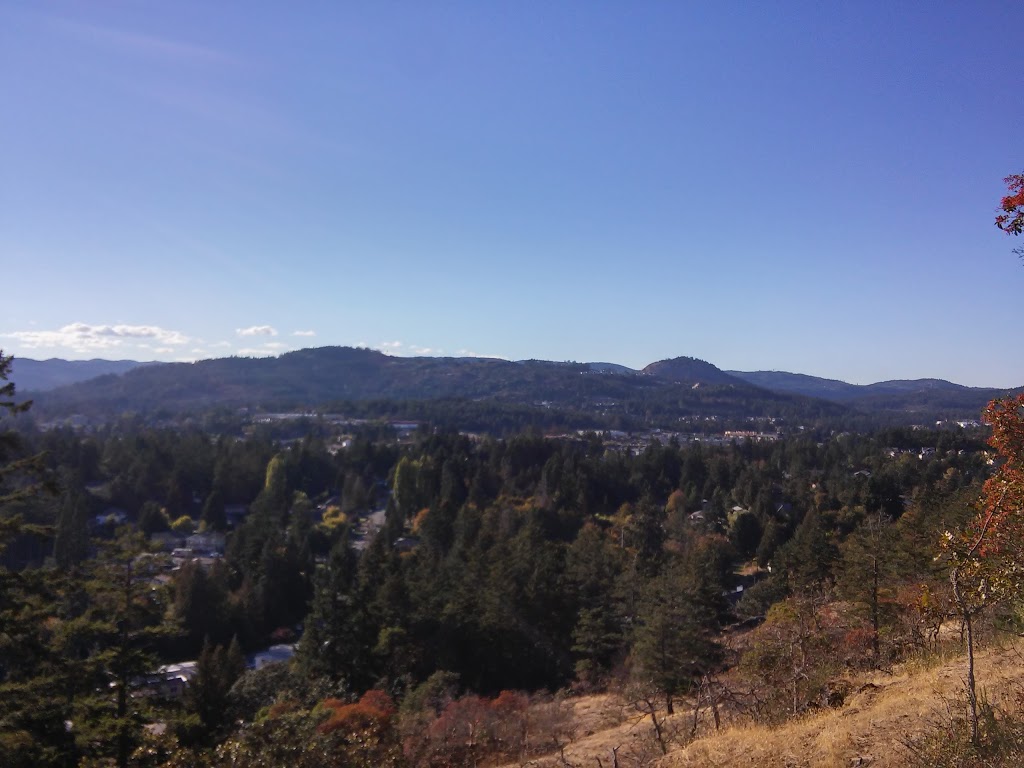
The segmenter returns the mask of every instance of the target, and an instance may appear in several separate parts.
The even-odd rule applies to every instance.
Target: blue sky
[[[1019,42],[1024,14],[1018,3],[438,2],[412,3],[7,2],[0,9],[0,258],[6,280],[0,311],[0,349],[24,357],[191,359],[338,344],[371,346],[391,353],[607,361],[638,367],[662,358],[691,354],[727,369],[795,371],[860,383],[897,378],[941,377],[969,385],[1024,386],[1019,330],[1024,322],[1024,269],[993,222],[1005,175],[1022,171]]]

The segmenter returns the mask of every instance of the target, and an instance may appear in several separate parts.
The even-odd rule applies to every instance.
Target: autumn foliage
[[[1001,213],[994,219],[997,227],[1008,234],[1019,235],[1024,231],[1024,174],[1010,175],[1004,179],[1010,193],[1002,198],[1000,205]]]
[[[438,712],[423,712],[417,717],[410,717],[403,727],[405,732],[404,749],[406,760],[412,766],[427,768],[455,765],[491,765],[524,760],[529,756],[549,752],[567,742],[568,712],[560,700],[539,694],[531,696],[523,692],[503,691],[493,700],[470,693],[447,701]]]
[[[317,727],[318,732],[325,735],[341,731],[348,732],[355,732],[384,729],[388,726],[395,711],[394,703],[387,694],[379,690],[369,690],[356,703],[345,703],[336,699],[326,699],[320,706],[330,711],[329,717]]]
[[[984,486],[984,509],[980,524],[986,528],[979,551],[982,556],[1006,555],[1012,557],[1018,554],[1024,542],[1024,393],[1015,397],[991,401],[984,413],[984,420],[993,430],[989,443],[998,452],[1001,462]]]
[[[963,529],[955,534],[947,532],[944,547],[951,560],[955,577],[964,585],[969,583],[975,585],[962,593],[962,598],[970,602],[972,612],[1014,596],[1022,585],[1019,564],[1024,552],[1024,394],[1012,397],[994,400],[984,409],[983,420],[993,428],[989,444],[997,453],[995,469],[985,484],[978,504],[979,510]]]

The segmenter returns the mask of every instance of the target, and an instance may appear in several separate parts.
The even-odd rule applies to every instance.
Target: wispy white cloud
[[[316,336],[316,332],[313,330],[297,330],[292,333],[293,336],[302,337],[312,337]]]
[[[488,358],[504,360],[509,360],[508,356],[497,354],[483,354],[465,349],[460,349],[457,353],[458,356],[463,357]]]
[[[269,325],[261,325],[236,329],[236,333],[240,336],[246,337],[261,336],[277,336],[278,334],[276,329]]]
[[[152,347],[151,342],[162,346],[153,350],[174,352],[172,347],[189,343],[190,338],[181,332],[150,325],[97,325],[75,322],[54,330],[34,330],[10,332],[2,335],[16,340],[25,349],[41,349],[68,350],[78,353],[99,352],[128,346],[147,348]]]
[[[126,53],[173,61],[179,64],[221,64],[235,61],[233,57],[217,49],[182,41],[120,29],[64,19],[58,19],[56,25],[70,35],[85,42]]]
[[[354,346],[358,348],[374,349],[395,356],[439,356],[443,354],[444,350],[440,348],[393,340],[394,341],[383,341],[373,345],[369,345],[364,341],[357,342]]]
[[[246,346],[235,350],[232,354],[240,356],[255,357],[265,357],[274,356],[290,350],[294,348],[293,344],[282,341],[274,341],[269,340],[260,342],[253,346]],[[268,335],[265,330],[261,330],[243,335],[251,336]],[[268,328],[267,325],[261,328]]]

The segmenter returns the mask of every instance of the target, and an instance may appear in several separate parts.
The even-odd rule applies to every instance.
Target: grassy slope
[[[963,698],[966,671],[964,658],[959,656],[932,668],[896,670],[893,674],[875,673],[861,679],[859,692],[849,697],[844,706],[803,718],[777,729],[754,727],[737,728],[698,741],[666,758],[660,765],[675,768],[753,765],[847,767],[853,765],[902,766],[907,764],[906,739],[916,737],[949,721],[950,709],[956,709]],[[978,678],[993,704],[1006,700],[1024,684],[1024,661],[1017,651],[990,649],[981,653],[978,659]]]
[[[907,765],[906,739],[933,730],[949,719],[949,710],[961,701],[966,671],[964,657],[957,656],[927,667],[920,664],[903,665],[890,673],[878,672],[862,675],[853,680],[854,692],[842,707],[802,717],[777,728],[725,723],[722,731],[714,733],[706,712],[701,715],[702,736],[685,748],[677,748],[661,758],[654,741],[649,718],[638,723],[630,708],[611,695],[582,697],[574,701],[575,739],[564,751],[565,763],[557,754],[529,763],[536,767],[611,765],[611,750],[617,747],[620,768],[657,765],[661,768],[730,768],[734,766],[784,766],[788,768],[848,768],[853,765],[900,766]],[[992,703],[1007,702],[1024,688],[1024,657],[1017,648],[983,650],[978,657],[978,680]],[[688,731],[693,712],[680,706],[672,724],[681,731]]]

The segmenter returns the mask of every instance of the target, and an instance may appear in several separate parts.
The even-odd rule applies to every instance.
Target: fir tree
[[[127,766],[131,752],[140,740],[143,726],[149,721],[149,697],[132,696],[132,691],[157,669],[160,663],[154,649],[163,639],[177,634],[177,627],[166,620],[169,607],[165,591],[155,587],[155,578],[165,567],[158,557],[146,552],[142,535],[124,529],[114,541],[105,543],[96,558],[88,562],[84,610],[67,622],[66,634],[69,644],[86,652],[78,665],[82,692],[76,703],[75,732],[81,748],[99,756],[112,757],[120,768]]]
[[[372,644],[365,607],[356,598],[356,560],[345,534],[332,548],[327,564],[318,572],[312,606],[306,621],[305,631],[299,646],[298,661],[303,670],[313,676],[326,676],[352,684],[365,682],[372,661],[370,651]]]
[[[673,563],[650,584],[644,598],[632,651],[635,675],[653,686],[664,695],[668,714],[674,713],[673,699],[690,691],[694,683],[720,662],[721,650],[713,636],[719,627],[717,616],[707,610],[697,585],[690,581],[680,563]]]
[[[71,712],[69,698],[63,694],[68,678],[66,661],[55,638],[54,609],[63,581],[63,574],[33,569],[13,571],[0,564],[0,764],[11,767],[65,765],[74,758],[73,742],[65,726]],[[10,542],[23,535],[50,536],[50,529],[26,523],[21,516],[21,506],[36,497],[49,486],[41,454],[33,454],[26,450],[18,433],[10,428],[0,431],[0,555]],[[0,395],[0,418],[24,413],[31,403],[15,403],[15,385],[8,380],[12,359],[0,354]]]
[[[205,739],[209,739],[222,729],[229,721],[228,714],[229,693],[233,685],[245,670],[245,659],[237,638],[233,638],[229,646],[213,645],[207,636],[197,660],[196,674],[190,682],[188,689],[188,704],[191,711],[199,718]]]
[[[86,501],[81,494],[71,490],[65,494],[58,516],[54,544],[54,557],[59,568],[67,570],[86,559],[89,553],[88,508]]]

